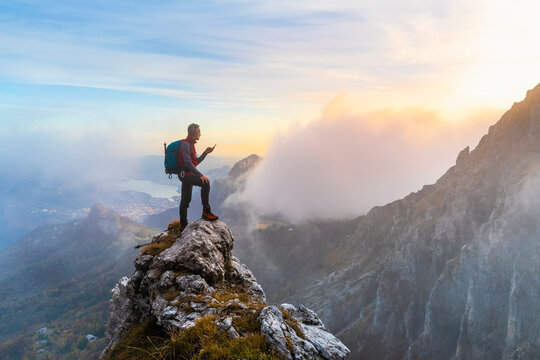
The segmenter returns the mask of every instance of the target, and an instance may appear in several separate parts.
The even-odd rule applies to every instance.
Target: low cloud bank
[[[377,205],[383,205],[420,189],[423,185],[433,183],[454,163],[459,151],[467,146],[474,147],[490,125],[500,117],[501,111],[486,110],[462,120],[453,122],[445,121],[436,112],[413,108],[400,111],[385,110],[367,114],[352,113],[344,108],[339,99],[328,106],[321,118],[303,127],[294,127],[275,137],[263,161],[254,171],[248,180],[244,191],[231,197],[235,201],[245,201],[252,205],[255,211],[266,213],[280,213],[295,221],[311,218],[336,218],[358,216]]]
[[[0,156],[2,164],[1,171],[16,179],[35,178],[46,181],[55,180],[65,180],[69,183],[93,183],[106,182],[120,178],[129,172],[135,157],[129,153],[134,153],[136,142],[116,134],[90,133],[78,136],[49,131],[34,131],[22,133],[11,133],[0,136],[3,146]]]

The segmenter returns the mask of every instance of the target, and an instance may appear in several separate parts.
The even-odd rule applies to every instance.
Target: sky
[[[388,117],[380,114],[406,114],[404,118],[416,124],[408,129],[409,156],[436,149],[425,147],[425,133],[441,134],[451,126],[451,137],[442,151],[448,154],[437,166],[425,164],[425,175],[419,183],[433,182],[451,162],[464,145],[474,146],[489,124],[495,123],[509,106],[523,98],[526,91],[540,82],[540,49],[537,45],[539,3],[532,1],[470,1],[461,0],[439,1],[287,1],[55,1],[3,0],[0,4],[0,139],[4,144],[0,159],[12,158],[21,144],[29,144],[31,152],[45,147],[52,158],[66,152],[66,143],[80,151],[94,151],[89,145],[100,147],[94,150],[107,158],[106,152],[140,156],[162,154],[163,143],[183,138],[188,124],[194,122],[202,125],[201,147],[217,144],[215,156],[242,158],[252,153],[262,155],[279,153],[275,146],[294,149],[294,144],[284,145],[281,140],[298,141],[299,135],[334,129],[321,126],[336,103],[346,98],[348,126],[365,129],[347,143],[332,134],[325,136],[344,152],[357,154],[365,149],[352,146],[387,124]],[[372,146],[377,150],[403,138],[393,130]],[[374,153],[381,164],[387,159]]]

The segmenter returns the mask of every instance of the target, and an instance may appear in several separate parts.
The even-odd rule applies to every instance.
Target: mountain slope
[[[538,358],[540,323],[535,314],[540,310],[540,286],[537,275],[540,268],[540,99],[540,85],[528,92],[525,100],[515,104],[488,132],[472,152],[467,148],[460,153],[454,166],[433,185],[426,186],[420,191],[382,207],[377,207],[361,218],[357,228],[342,246],[351,257],[343,266],[305,290],[301,297],[323,317],[351,349],[353,357],[365,359],[501,359]]]
[[[98,203],[92,209],[87,218],[60,225],[50,225],[38,228],[26,237],[13,244],[0,254],[0,336],[0,342],[19,333],[27,340],[26,352],[33,348],[29,341],[37,329],[46,326],[57,331],[55,336],[48,339],[47,351],[55,353],[57,357],[70,352],[88,332],[103,336],[106,310],[111,288],[121,276],[132,271],[132,262],[137,252],[132,248],[135,244],[149,240],[155,231],[120,216]],[[71,343],[59,346],[63,338],[69,338]],[[0,357],[7,359],[9,354],[0,352]]]

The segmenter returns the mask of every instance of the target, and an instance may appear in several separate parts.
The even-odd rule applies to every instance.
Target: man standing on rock
[[[178,176],[182,183],[180,208],[179,208],[181,231],[188,225],[187,216],[187,212],[192,196],[192,189],[194,185],[201,187],[201,198],[203,207],[202,218],[213,222],[219,218],[211,212],[211,208],[209,202],[210,180],[196,169],[197,165],[204,160],[207,154],[213,152],[215,146],[206,148],[202,155],[197,157],[195,148],[195,144],[200,137],[201,133],[199,125],[193,123],[188,126],[188,137],[180,142],[179,153],[178,159],[180,171]]]

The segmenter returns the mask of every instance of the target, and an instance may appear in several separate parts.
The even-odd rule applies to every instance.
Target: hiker
[[[219,218],[211,212],[211,208],[209,202],[210,180],[196,169],[197,165],[202,162],[209,153],[213,152],[215,146],[206,148],[202,155],[197,158],[195,147],[196,141],[200,139],[201,133],[199,125],[193,123],[188,126],[188,137],[180,143],[178,160],[180,170],[178,177],[182,183],[181,194],[181,200],[179,209],[181,229],[182,230],[188,225],[187,216],[187,211],[191,200],[193,185],[201,187],[201,198],[203,207],[202,218],[213,222]]]

